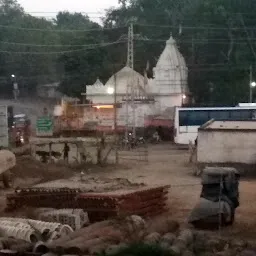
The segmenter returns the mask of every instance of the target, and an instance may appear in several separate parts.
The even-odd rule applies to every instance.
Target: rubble
[[[215,255],[224,256],[255,255],[255,252],[250,244],[245,241],[216,236],[212,233],[208,233],[191,229],[185,229],[179,228],[172,231],[159,233],[156,231],[152,232],[152,225],[139,216],[128,216],[130,217],[109,220],[98,222],[72,232],[67,233],[55,239],[51,239],[49,235],[45,241],[41,235],[39,241],[27,241],[24,236],[22,240],[17,236],[16,238],[7,238],[5,233],[1,233],[0,246],[1,254],[27,254],[52,256],[57,255],[94,255],[102,253],[106,255],[117,255],[120,250],[123,250],[137,243],[143,244],[149,248],[156,246],[170,255],[183,256],[192,256],[196,255],[203,256],[208,256]],[[28,230],[29,228],[25,226],[28,222],[38,223],[37,227],[41,226],[54,227],[55,223],[50,224],[46,223],[44,224],[40,221],[21,219],[9,219],[7,223],[7,218],[0,218],[0,224],[2,228],[1,222],[7,224],[12,222],[17,223],[21,226],[23,225],[23,229]],[[137,232],[144,235],[141,236],[135,236]],[[171,222],[169,217],[166,222]],[[39,230],[43,231],[43,227]],[[136,241],[132,238],[136,237]],[[54,232],[52,227],[51,232]]]

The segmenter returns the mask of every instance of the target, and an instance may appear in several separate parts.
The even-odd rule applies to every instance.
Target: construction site
[[[186,87],[187,71],[184,60],[177,50],[174,38],[170,37],[156,67],[156,78],[150,81],[133,70],[133,29],[132,24],[129,28],[128,41],[127,66],[112,76],[104,86],[99,80],[82,94],[84,102],[79,102],[75,99],[64,99],[58,105],[41,109],[29,126],[24,115],[16,116],[16,121],[11,123],[15,129],[19,122],[24,122],[24,133],[21,127],[17,128],[16,139],[16,147],[9,147],[10,135],[8,128],[9,115],[7,106],[2,108],[3,126],[3,146],[9,149],[0,150],[1,168],[3,187],[0,196],[0,255],[42,255],[46,256],[63,255],[178,255],[182,256],[205,255],[256,255],[254,227],[256,229],[254,195],[255,181],[244,176],[239,182],[240,172],[233,168],[212,167],[203,171],[193,158],[198,145],[181,146],[173,143],[174,133],[174,112],[176,106],[182,106],[189,95]],[[168,81],[160,75],[167,58],[171,54],[176,54],[180,75],[174,86],[168,86]],[[165,85],[162,89],[152,90],[152,84],[157,85],[161,82]],[[195,211],[201,207],[205,210],[202,216]],[[203,228],[198,228],[197,223],[206,220]],[[205,152],[199,139],[199,153]],[[29,139],[24,139],[27,130],[31,130]]]

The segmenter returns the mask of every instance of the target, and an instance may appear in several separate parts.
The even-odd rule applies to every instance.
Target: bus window
[[[188,117],[188,126],[200,126],[207,122],[208,120],[209,122],[209,116],[208,111],[203,111],[203,110],[201,111],[197,110],[195,111],[190,111]]]
[[[179,111],[179,126],[187,126],[188,124],[188,117],[189,111]]]
[[[256,118],[256,111],[253,111],[252,114],[252,119],[255,120]]]
[[[234,110],[230,111],[230,119],[233,120],[250,120],[251,118],[251,111],[249,110]]]
[[[210,119],[209,117],[210,121],[212,119],[216,120],[221,121],[229,120],[230,118],[230,111],[226,110],[214,110],[210,111]]]

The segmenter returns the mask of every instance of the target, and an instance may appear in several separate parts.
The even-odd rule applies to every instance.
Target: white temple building
[[[105,85],[98,79],[93,85],[86,86],[86,93],[81,94],[83,95],[94,104],[114,104],[115,94],[116,96],[116,102],[121,104],[117,112],[118,125],[136,125],[136,127],[143,127],[145,116],[152,115],[160,115],[166,111],[166,109],[182,105],[186,99],[189,92],[187,83],[188,75],[188,70],[184,59],[182,55],[179,51],[175,41],[172,36],[166,43],[166,46],[159,59],[155,68],[153,69],[154,75],[154,79],[149,79],[127,66],[123,68],[110,78]]]

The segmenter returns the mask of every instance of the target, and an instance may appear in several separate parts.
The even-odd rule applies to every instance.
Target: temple
[[[98,79],[93,85],[86,85],[86,93],[82,94],[91,102],[100,106],[110,106],[114,104],[115,100],[119,105],[117,113],[118,126],[128,125],[129,126],[143,127],[146,116],[164,115],[168,109],[172,109],[177,106],[182,106],[186,101],[189,94],[187,81],[188,75],[188,70],[184,58],[178,49],[176,42],[172,36],[167,40],[165,49],[160,56],[155,68],[153,69],[154,77],[153,79],[149,79],[127,66],[123,68],[110,78],[105,85]]]

